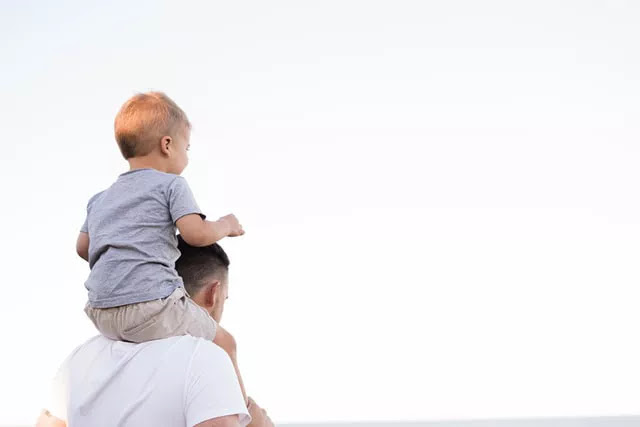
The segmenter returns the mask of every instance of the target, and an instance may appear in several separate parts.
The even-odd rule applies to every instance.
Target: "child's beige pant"
[[[212,341],[215,336],[217,324],[209,314],[192,300],[183,288],[179,287],[172,294],[165,298],[139,303],[110,308],[92,308],[88,302],[85,308],[85,312],[102,334],[108,338],[116,340],[138,343],[175,336],[190,335],[203,338]]]

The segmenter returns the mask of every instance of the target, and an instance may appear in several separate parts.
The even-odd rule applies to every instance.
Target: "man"
[[[239,382],[228,354],[235,355],[235,339],[226,332],[225,350],[208,341],[190,336],[175,337],[138,344],[113,341],[100,336],[94,337],[74,351],[62,365],[54,382],[54,394],[48,410],[43,412],[38,421],[38,427],[75,425],[106,426],[156,426],[238,427],[246,425],[251,416],[251,427],[274,427],[264,410],[250,398],[247,408],[243,399]],[[191,247],[179,238],[180,259],[176,263],[176,269],[183,279],[187,291],[196,303],[205,309],[219,324],[228,294],[228,256],[218,244],[200,248]]]

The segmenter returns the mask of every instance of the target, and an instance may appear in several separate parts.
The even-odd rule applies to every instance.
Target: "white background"
[[[0,312],[0,423],[32,422],[41,406],[48,381],[63,358],[94,331],[82,312],[88,268],[73,252],[88,197],[108,186],[126,168],[112,136],[113,117],[122,103],[136,91],[163,90],[182,106],[194,124],[190,165],[185,173],[202,208],[213,218],[234,211],[248,231],[244,237],[222,241],[232,260],[230,296],[223,324],[236,335],[247,390],[278,421],[368,420],[619,414],[638,413],[639,362],[640,152],[640,4],[630,1],[323,1],[183,2],[1,2],[0,16],[0,117],[2,141],[2,296]]]

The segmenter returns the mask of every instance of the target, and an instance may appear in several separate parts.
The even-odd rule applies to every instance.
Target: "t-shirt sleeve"
[[[177,176],[170,185],[168,191],[168,202],[172,220],[174,223],[183,216],[190,214],[198,214],[204,218],[205,218],[196,202],[194,197],[186,181],[183,177]]]
[[[85,220],[80,230],[80,232],[88,233],[89,216],[92,208],[95,202],[100,196],[103,192],[100,192],[95,195],[91,198],[87,204]]]
[[[251,420],[230,358],[221,348],[210,342],[200,339],[193,356],[186,380],[185,391],[185,415],[188,427],[210,419],[237,414],[239,423],[243,426],[249,424]]]
[[[89,215],[85,216],[85,220],[84,220],[83,224],[80,229],[80,232],[87,233],[88,233],[88,216]]]

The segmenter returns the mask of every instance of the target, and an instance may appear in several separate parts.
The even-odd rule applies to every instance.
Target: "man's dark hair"
[[[206,283],[209,279],[225,280],[228,272],[229,263],[229,258],[221,246],[216,243],[205,247],[195,247],[186,243],[180,235],[178,235],[178,248],[181,254],[175,265],[176,270],[183,280],[185,288],[190,295],[195,295]]]

